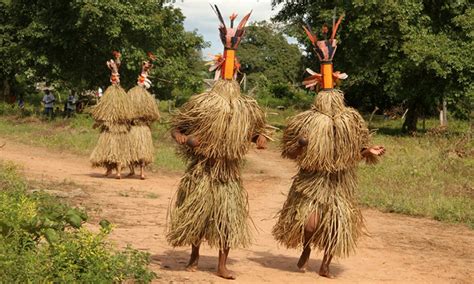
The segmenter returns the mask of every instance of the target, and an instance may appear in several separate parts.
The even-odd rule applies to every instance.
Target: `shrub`
[[[149,282],[155,277],[154,273],[148,270],[148,254],[128,247],[123,251],[117,252],[106,239],[111,229],[109,222],[101,222],[102,227],[99,233],[94,233],[81,226],[87,218],[86,212],[68,206],[56,198],[41,192],[30,193],[29,185],[17,175],[14,166],[7,164],[0,164],[0,279],[6,283],[31,282],[35,283],[52,282],[83,282],[88,283],[121,282],[127,280],[133,280],[137,282]]]

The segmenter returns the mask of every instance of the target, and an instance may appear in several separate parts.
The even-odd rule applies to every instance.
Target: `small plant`
[[[112,228],[111,224],[105,220],[100,221],[101,228],[99,233],[92,233],[81,225],[88,219],[84,211],[69,207],[56,198],[41,192],[28,193],[29,185],[16,174],[15,167],[9,164],[0,164],[0,282],[8,283],[29,282],[35,283],[52,282],[69,282],[102,283],[120,282],[131,280],[141,283],[150,282],[156,275],[147,268],[149,260],[148,254],[128,247],[124,250],[117,252],[106,239]]]

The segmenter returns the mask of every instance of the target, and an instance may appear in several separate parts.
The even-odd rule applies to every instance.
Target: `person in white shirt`
[[[49,90],[47,90],[42,100],[42,102],[44,105],[44,114],[51,119],[53,118],[53,114],[54,114],[53,110],[54,106],[55,98],[51,91]]]
[[[74,93],[73,94],[72,91],[67,100],[66,109],[66,115],[67,117],[71,117],[75,112],[76,108],[76,103],[77,99]]]

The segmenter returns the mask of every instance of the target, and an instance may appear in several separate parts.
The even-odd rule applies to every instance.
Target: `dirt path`
[[[346,259],[335,260],[332,268],[338,279],[330,280],[319,277],[315,272],[319,266],[321,254],[314,254],[310,263],[310,271],[304,274],[296,272],[295,265],[300,252],[278,247],[271,235],[271,228],[275,222],[274,215],[281,207],[295,171],[293,164],[280,158],[275,151],[259,152],[252,150],[248,157],[247,169],[244,174],[244,181],[249,194],[251,215],[258,229],[253,247],[231,251],[229,268],[236,272],[238,279],[234,283],[312,283],[316,281],[323,283],[472,283],[474,278],[474,232],[462,226],[449,225],[430,220],[381,213],[374,210],[364,210],[368,230],[371,235],[362,239],[356,254]],[[81,188],[73,198],[74,202],[88,208],[92,225],[104,217],[117,225],[111,237],[120,247],[128,244],[152,254],[152,268],[159,276],[157,283],[179,283],[183,282],[204,283],[229,283],[213,275],[217,260],[216,251],[203,246],[200,264],[201,272],[190,273],[183,270],[188,258],[189,248],[172,249],[167,244],[164,237],[167,209],[179,181],[179,175],[161,172],[149,174],[148,180],[129,179],[119,180],[102,178],[100,170],[90,168],[87,158],[23,145],[8,140],[6,146],[0,150],[0,159],[12,161],[23,166],[26,176],[31,179],[61,182],[73,182]]]

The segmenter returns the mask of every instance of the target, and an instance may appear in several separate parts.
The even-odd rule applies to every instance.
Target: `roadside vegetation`
[[[112,228],[110,223],[105,220],[100,221],[100,232],[94,232],[84,227],[83,223],[89,218],[84,210],[69,206],[65,201],[41,191],[34,190],[30,183],[18,174],[16,166],[9,163],[0,163],[0,280],[4,283],[106,283],[131,281],[139,283],[148,283],[157,276],[147,268],[149,261],[149,254],[128,247],[120,252],[106,239]]]

